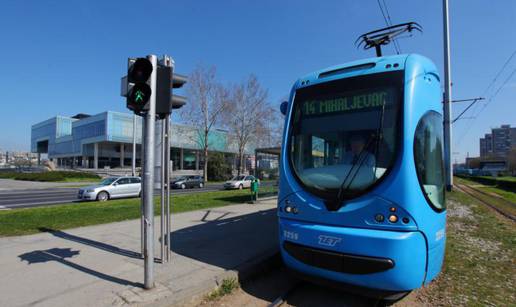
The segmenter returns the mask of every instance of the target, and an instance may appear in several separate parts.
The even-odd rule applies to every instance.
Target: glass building
[[[103,168],[108,167],[112,168],[130,166],[132,159],[133,127],[134,115],[120,112],[108,111],[94,115],[78,114],[72,117],[57,116],[31,126],[31,151],[40,154],[47,154],[49,159],[61,167]],[[178,124],[171,124],[171,159],[173,163],[173,170],[197,171],[202,169],[202,135],[195,127]],[[227,162],[235,168],[237,161],[236,155],[237,151],[236,146],[231,143],[228,131],[219,129],[212,129],[208,136],[210,151],[223,152]],[[142,118],[136,115],[136,165],[140,166],[142,131]],[[247,154],[254,153],[254,148],[246,148]],[[156,141],[161,140],[157,134]]]

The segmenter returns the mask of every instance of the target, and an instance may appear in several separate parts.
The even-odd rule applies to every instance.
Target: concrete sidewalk
[[[224,278],[237,277],[250,269],[253,263],[258,263],[275,254],[277,247],[276,198],[271,198],[254,205],[245,204],[174,214],[171,219],[172,227],[171,239],[172,251],[172,261],[168,264],[155,263],[156,289],[142,290],[143,274],[143,261],[139,258],[140,244],[140,221],[136,220],[16,237],[0,238],[0,306],[77,306],[152,305],[166,306],[185,303],[206,293],[217,286]],[[156,236],[155,256],[159,256],[159,242]],[[155,220],[155,232],[159,235],[159,219]]]

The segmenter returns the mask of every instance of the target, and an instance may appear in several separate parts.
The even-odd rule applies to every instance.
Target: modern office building
[[[492,128],[490,134],[485,134],[484,138],[480,138],[480,155],[481,159],[492,158],[499,158],[506,159],[511,149],[516,148],[516,128],[513,127],[512,129],[510,125],[502,125],[498,128]]]
[[[48,158],[61,167],[104,168],[126,167],[131,165],[133,136],[133,121],[136,121],[136,164],[140,166],[141,150],[142,122],[141,117],[119,112],[108,111],[94,115],[79,114],[71,117],[57,116],[33,125],[31,131],[31,151],[39,154],[44,153],[48,154]],[[178,124],[171,124],[171,159],[173,163],[173,170],[184,170],[197,171],[202,168],[203,163],[200,149],[201,139],[201,133],[194,127]],[[227,162],[235,168],[237,163],[236,154],[236,147],[231,141],[228,131],[219,129],[213,129],[208,136],[210,150],[224,153]],[[246,153],[250,154],[254,153],[254,148],[246,149]]]

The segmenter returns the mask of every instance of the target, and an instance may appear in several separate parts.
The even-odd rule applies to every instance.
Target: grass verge
[[[218,299],[233,292],[234,290],[239,288],[240,286],[236,278],[227,278],[229,279],[224,279],[220,285],[213,291],[207,295],[206,294],[205,300],[208,301],[213,301]]]
[[[77,227],[114,222],[140,218],[140,198],[124,199],[103,202],[84,202],[33,208],[0,211],[0,236],[10,236],[31,234],[39,232],[43,229],[51,229],[60,230]],[[234,191],[225,191],[207,192],[183,195],[172,195],[171,202],[171,211],[175,213],[229,205],[233,204],[244,203],[250,200],[250,190],[236,190]],[[157,196],[154,200],[154,211],[156,215],[160,215],[160,200]],[[275,192],[274,187],[265,187],[263,192],[271,195]]]
[[[438,278],[427,287],[417,290],[415,293],[418,304],[433,306],[508,306],[514,304],[515,300],[516,268],[515,264],[516,254],[516,225],[511,221],[495,213],[495,212],[468,195],[458,191],[447,193],[448,212],[446,256],[443,271]]]

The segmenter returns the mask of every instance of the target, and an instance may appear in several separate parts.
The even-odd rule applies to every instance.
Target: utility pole
[[[443,0],[443,23],[444,55],[444,79],[445,83],[444,88],[444,106],[443,104],[444,112],[444,139],[445,171],[446,187],[447,191],[451,191],[453,187],[452,165],[451,160],[452,146],[451,137],[452,139],[451,122],[452,124],[451,115],[451,102],[452,98],[451,87],[451,75],[450,52],[449,25],[449,11],[448,0]]]

